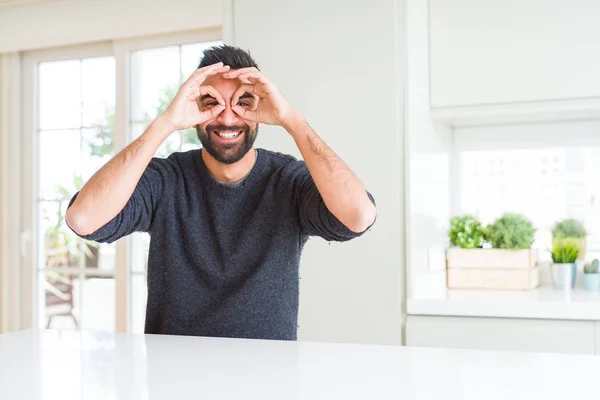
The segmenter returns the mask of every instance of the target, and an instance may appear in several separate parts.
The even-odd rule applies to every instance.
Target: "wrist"
[[[164,139],[165,139],[169,136],[174,132],[178,130],[176,126],[163,114],[161,114],[151,123],[149,127]]]
[[[307,124],[304,118],[301,113],[297,110],[293,110],[290,114],[281,124],[281,125],[290,135],[294,136],[299,130],[302,126],[306,126]]]

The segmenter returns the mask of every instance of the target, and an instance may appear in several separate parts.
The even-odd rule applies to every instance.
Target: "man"
[[[198,68],[181,87],[166,111],[155,120],[142,135],[101,168],[72,199],[66,214],[66,222],[77,235],[89,240],[110,243],[135,231],[149,232],[151,238],[148,265],[148,297],[145,329],[147,333],[288,340],[296,340],[299,284],[298,271],[301,252],[309,236],[319,236],[330,241],[346,241],[360,236],[374,223],[376,216],[375,202],[352,171],[311,128],[300,114],[259,70],[249,53],[231,46],[218,46],[207,50]],[[279,125],[291,134],[305,161],[262,149],[253,149],[259,124]],[[172,154],[165,160],[153,157],[160,145],[172,132],[196,126],[202,149]]]

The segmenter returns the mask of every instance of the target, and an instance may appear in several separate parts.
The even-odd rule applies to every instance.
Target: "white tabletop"
[[[27,331],[0,335],[0,399],[61,399],[147,399],[151,400],[202,399],[244,400],[365,399],[441,399],[445,400],[466,399],[480,400],[509,399],[594,399],[600,397],[600,357],[416,348],[388,346],[266,341],[148,335],[81,333],[70,331]]]

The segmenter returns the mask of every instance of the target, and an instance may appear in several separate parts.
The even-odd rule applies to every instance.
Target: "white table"
[[[59,399],[142,399],[157,400],[198,399],[261,399],[293,400],[316,399],[403,399],[477,400],[510,399],[596,399],[600,397],[600,357],[415,348],[384,346],[247,340],[126,334],[79,333],[71,331],[27,331],[0,335],[0,400]]]

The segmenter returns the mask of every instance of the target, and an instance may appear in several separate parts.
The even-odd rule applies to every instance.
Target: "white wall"
[[[447,107],[600,97],[600,76],[597,71],[600,64],[600,25],[597,20],[600,15],[600,2],[587,0],[452,0],[430,0],[432,106],[437,107]]]
[[[402,1],[388,0],[319,1],[239,0],[232,3],[233,44],[249,49],[263,71],[304,115],[315,130],[351,167],[374,195],[378,208],[378,220],[373,229],[360,239],[344,244],[326,243],[318,239],[310,239],[302,258],[299,340],[393,344],[401,344],[403,247],[403,167],[404,157],[403,134],[403,30]],[[258,145],[301,157],[290,137],[281,129],[265,129],[259,136]]]
[[[18,195],[20,191],[19,166],[19,146],[20,136],[14,133],[20,131],[19,118],[20,93],[18,53],[9,55],[0,55],[0,332],[4,332],[17,330],[19,326],[19,289],[20,270],[19,266],[20,258],[20,229],[19,224],[21,203]]]
[[[420,282],[429,284],[432,274],[435,281],[444,283],[443,276],[439,277],[445,270],[445,258],[444,250],[447,239],[446,229],[448,222],[450,210],[450,152],[452,133],[448,127],[435,124],[431,118],[429,95],[428,13],[426,0],[407,0],[407,50],[408,64],[407,117],[408,153],[408,185],[409,189],[407,250],[408,260],[408,297]]]
[[[0,53],[59,46],[173,32],[220,26],[222,22],[223,10],[222,1],[206,0],[97,0],[91,1],[69,0],[56,0],[40,3],[34,3],[24,6],[0,9]]]

